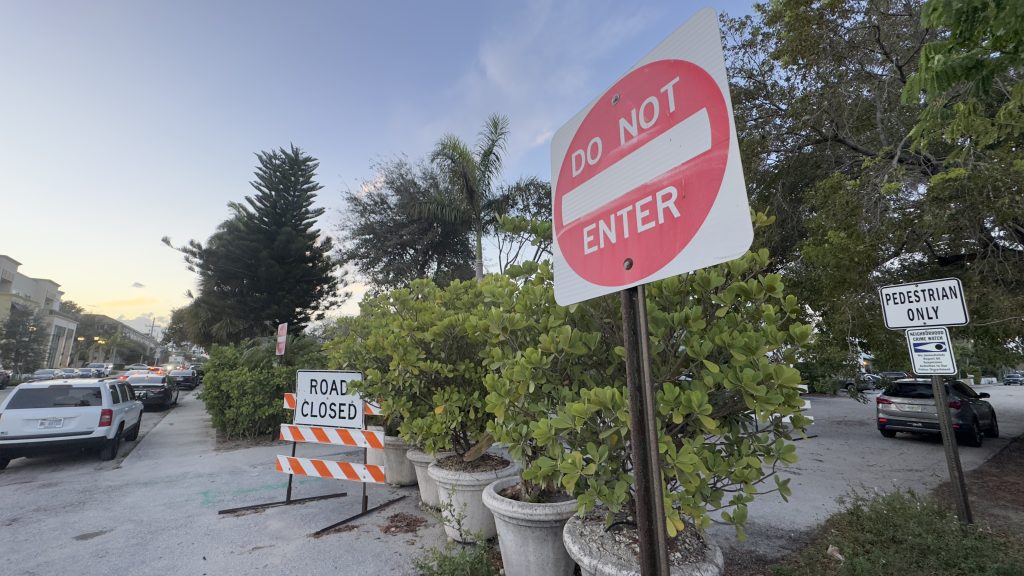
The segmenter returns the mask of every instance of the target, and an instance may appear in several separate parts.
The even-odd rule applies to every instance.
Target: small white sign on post
[[[917,375],[957,375],[958,373],[947,328],[942,327],[921,329],[910,329],[906,331],[907,342],[913,366],[913,372]]]
[[[280,323],[277,329],[276,350],[276,356],[282,356],[285,354],[287,338],[287,323]]]
[[[933,326],[955,326],[968,324],[969,320],[962,284],[958,278],[941,279],[881,287],[879,291],[885,324],[888,329],[900,329]]]
[[[349,382],[361,380],[363,376],[358,372],[336,371],[307,371],[301,370],[297,372],[295,408],[293,424],[300,425],[323,426],[354,429],[364,429],[364,409],[363,400],[349,389]]]

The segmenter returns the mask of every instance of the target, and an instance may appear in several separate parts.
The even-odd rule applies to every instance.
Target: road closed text
[[[322,426],[360,429],[364,427],[364,404],[362,399],[350,390],[349,385],[352,381],[361,379],[361,374],[357,372],[311,371],[299,371],[296,383],[296,399],[294,424],[301,425]]]

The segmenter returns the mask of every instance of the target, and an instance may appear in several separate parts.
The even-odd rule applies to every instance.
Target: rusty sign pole
[[[973,518],[958,450],[957,441],[953,432],[947,397],[942,377],[934,374],[931,378],[933,392],[945,454],[958,514],[961,521],[968,524],[973,524]]]
[[[630,414],[631,454],[636,494],[636,520],[639,539],[639,563],[642,576],[668,576],[669,569],[660,465],[659,467],[653,388],[650,381],[651,376],[645,301],[642,286],[621,290],[626,376]]]

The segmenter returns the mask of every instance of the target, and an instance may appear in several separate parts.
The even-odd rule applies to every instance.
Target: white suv
[[[11,459],[62,451],[98,448],[102,460],[113,460],[117,455],[122,438],[129,441],[136,440],[140,430],[143,405],[136,397],[131,385],[124,381],[96,379],[77,379],[73,380],[54,380],[22,384],[12,391],[0,406],[0,470],[5,469]]]

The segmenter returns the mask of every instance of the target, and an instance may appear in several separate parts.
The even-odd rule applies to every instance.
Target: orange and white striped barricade
[[[279,439],[292,442],[291,456],[277,455],[275,470],[289,475],[285,501],[229,510],[222,513],[289,504],[346,495],[342,494],[300,499],[291,499],[293,479],[295,475],[360,482],[362,489],[361,512],[314,533],[319,535],[352,520],[385,507],[405,497],[400,496],[369,509],[366,484],[386,484],[386,471],[384,466],[366,463],[366,452],[368,448],[382,449],[384,444],[384,432],[367,430],[365,426],[365,416],[380,415],[380,406],[363,400],[348,389],[348,383],[363,378],[360,372],[316,370],[299,370],[296,375],[296,392],[284,393],[284,408],[294,411],[293,423],[281,425]],[[309,458],[296,457],[297,443],[308,443],[349,446],[363,449],[363,462],[359,463]]]

